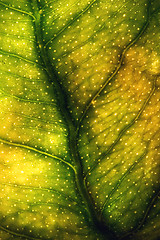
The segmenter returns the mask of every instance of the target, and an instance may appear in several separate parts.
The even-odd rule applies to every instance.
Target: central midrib
[[[33,13],[35,17],[34,26],[37,45],[38,53],[40,56],[42,63],[43,64],[49,79],[54,85],[55,90],[56,90],[58,102],[61,113],[65,120],[68,129],[69,137],[68,142],[69,140],[69,146],[70,152],[75,169],[74,174],[75,172],[75,180],[76,188],[78,189],[79,193],[80,194],[88,212],[90,221],[94,229],[97,229],[97,231],[102,233],[103,236],[104,234],[104,239],[109,239],[109,235],[112,240],[114,239],[113,235],[104,224],[105,223],[100,222],[99,219],[97,212],[95,210],[94,205],[88,191],[86,184],[84,180],[83,172],[83,168],[81,162],[81,160],[79,154],[77,150],[77,140],[76,142],[77,137],[76,132],[77,134],[76,127],[73,121],[72,122],[72,117],[67,109],[68,109],[67,103],[66,102],[65,93],[60,84],[59,83],[59,78],[50,62],[49,58],[47,56],[47,51],[44,45],[42,31],[42,18],[40,12],[41,8],[40,4],[36,1],[32,0],[32,7],[34,11]]]

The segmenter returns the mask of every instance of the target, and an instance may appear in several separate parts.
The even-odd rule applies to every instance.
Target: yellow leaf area
[[[82,239],[78,236],[85,236],[89,234],[88,225],[88,215],[81,198],[78,193],[75,182],[75,170],[73,166],[69,152],[68,141],[68,132],[57,102],[55,90],[52,81],[49,81],[48,73],[37,51],[37,44],[35,36],[35,18],[30,11],[32,9],[29,1],[0,1],[0,44],[1,48],[0,53],[0,240],[21,239],[73,239]]]
[[[32,238],[41,239],[52,239],[54,235],[54,239],[65,238],[77,234],[74,232],[81,233],[82,227],[85,228],[84,221],[82,222],[83,218],[80,204],[77,199],[75,188],[74,175],[72,170],[63,163],[55,160],[53,158],[41,155],[29,150],[25,150],[19,147],[9,146],[5,144],[1,144],[0,149],[1,164],[0,166],[1,178],[0,187],[1,185],[0,195],[1,229],[13,234],[13,240],[15,236],[24,236],[28,239]],[[85,234],[85,230],[83,228],[83,234]],[[12,238],[10,235],[8,239]]]
[[[51,61],[56,68],[62,83],[69,96],[68,100],[70,109],[73,114],[74,119],[78,120],[82,113],[86,105],[93,95],[102,85],[105,81],[106,78],[112,74],[119,63],[121,51],[123,51],[127,44],[131,42],[139,32],[146,20],[147,16],[147,7],[146,0],[138,1],[128,1],[124,0],[108,1],[104,0],[100,1],[95,0],[89,1],[84,0],[80,1],[73,0],[65,1],[57,0],[59,1],[50,1],[44,10],[43,24],[44,23],[43,35],[46,50]],[[55,7],[57,11],[53,12]]]
[[[159,166],[160,152],[159,144],[160,138],[160,67],[159,63],[160,59],[160,46],[159,42],[160,38],[159,26],[160,20],[160,13],[153,16],[146,30],[140,38],[126,52],[120,68],[115,76],[109,81],[107,85],[94,100],[85,115],[80,130],[79,149],[85,173],[85,180],[95,205],[95,209],[99,212],[99,218],[108,223],[115,232],[118,237],[125,235],[128,240],[128,233],[133,233],[133,239],[153,239],[160,234],[159,230],[160,228],[158,200],[160,180],[159,176],[160,172],[160,164]],[[147,223],[143,230],[143,225],[147,220]],[[155,232],[153,238],[151,233]],[[137,231],[139,235],[134,235]]]

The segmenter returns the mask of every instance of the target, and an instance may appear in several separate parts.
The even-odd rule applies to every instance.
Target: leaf
[[[17,239],[53,239],[126,240],[158,240],[160,236],[160,208],[160,181],[159,177],[160,171],[159,156],[160,122],[159,118],[160,106],[159,98],[160,82],[160,33],[159,29],[160,19],[160,4],[158,0],[125,0],[93,1],[73,0],[65,1],[33,0],[0,0],[1,17],[0,38],[0,74],[1,78],[0,85],[0,165],[1,171],[0,186],[0,239],[4,240]]]

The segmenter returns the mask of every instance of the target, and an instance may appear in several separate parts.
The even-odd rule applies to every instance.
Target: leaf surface
[[[160,33],[159,29],[160,19],[160,5],[158,0],[144,0],[140,1],[118,0],[87,1],[82,0],[56,1],[42,0],[18,1],[0,0],[1,17],[0,38],[0,102],[1,106],[0,117],[0,165],[1,171],[0,186],[0,239],[4,240],[15,239],[84,239],[95,240],[108,239],[123,240],[127,239],[156,240],[160,237],[159,203],[160,185],[159,143],[160,135],[160,105],[159,100],[160,88]]]

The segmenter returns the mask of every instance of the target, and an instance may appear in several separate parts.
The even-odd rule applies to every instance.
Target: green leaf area
[[[160,59],[160,0],[19,0],[0,0],[0,157],[0,240],[18,240],[23,239],[48,240],[160,240]]]

